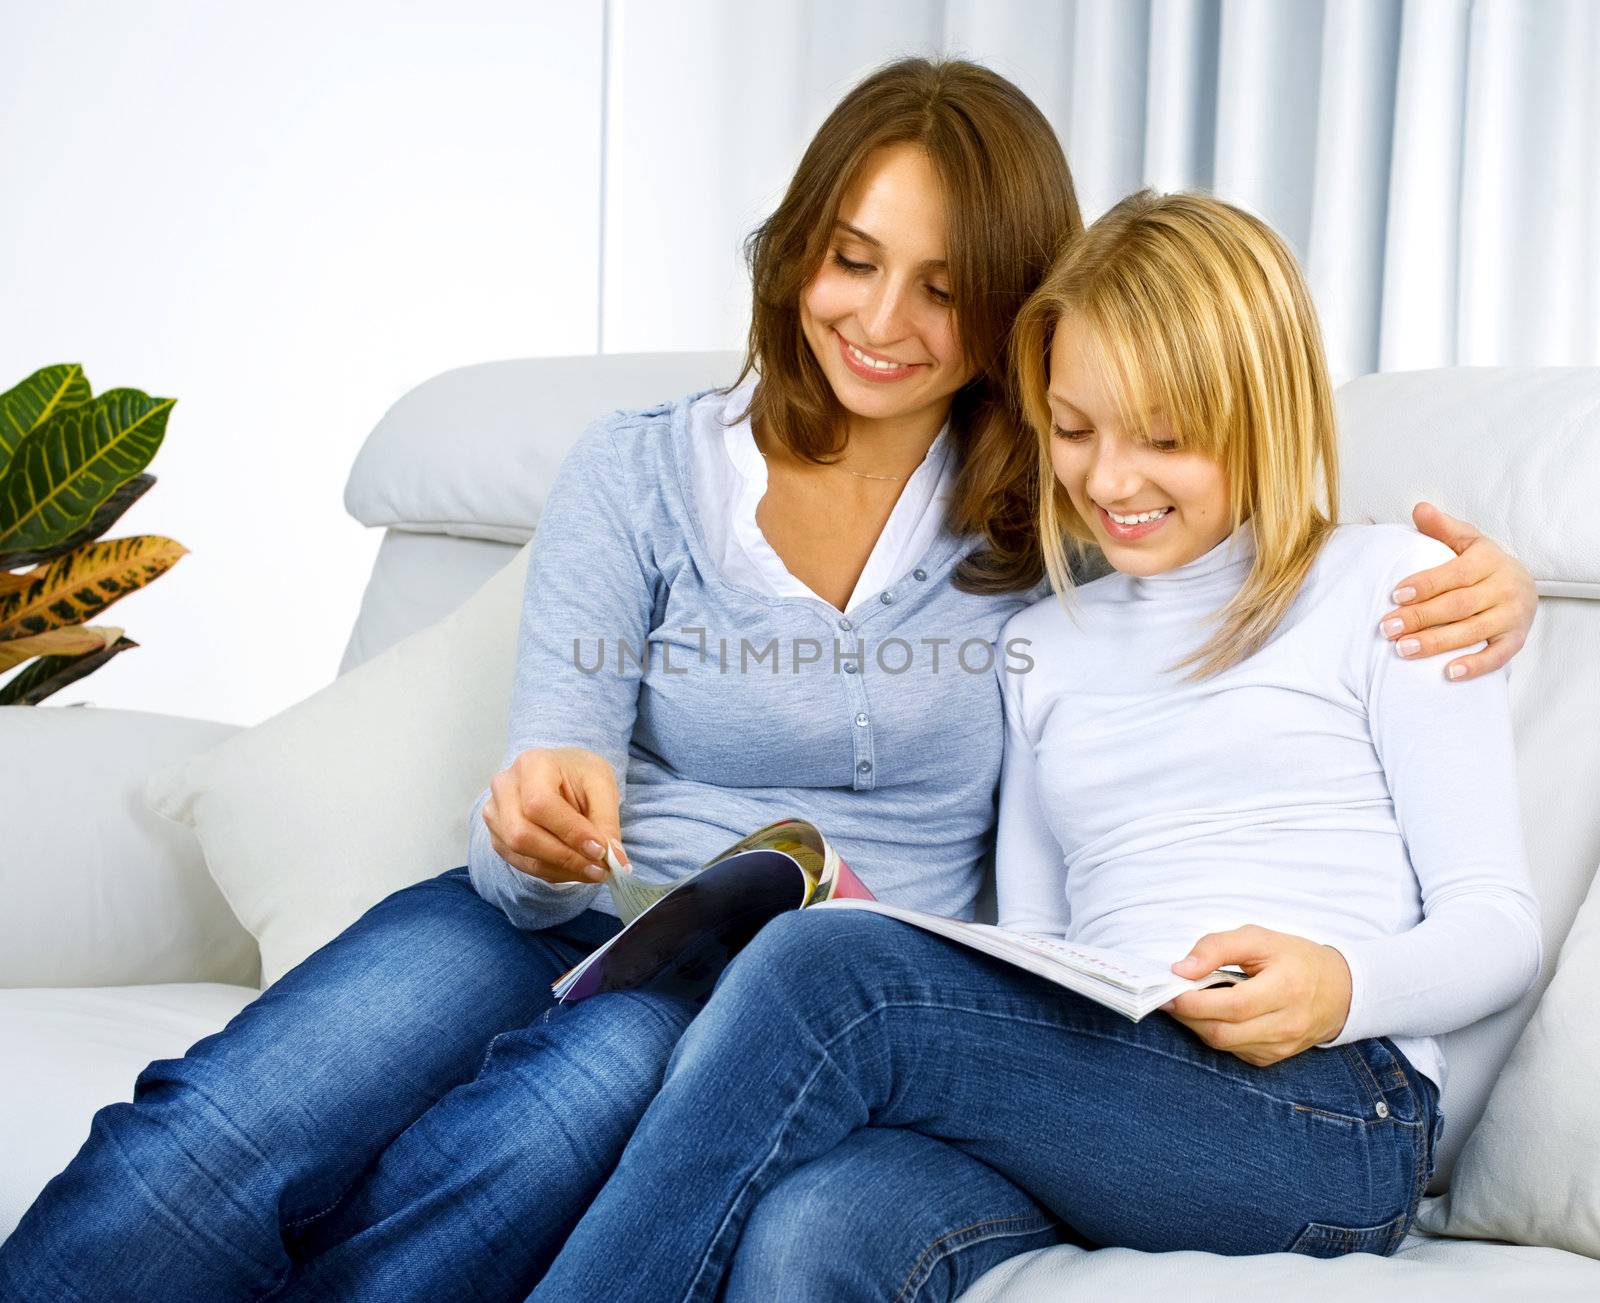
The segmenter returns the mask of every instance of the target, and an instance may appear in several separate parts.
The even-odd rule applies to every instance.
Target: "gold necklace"
[[[887,475],[876,475],[854,471],[845,467],[839,466],[835,463],[823,463],[832,466],[854,476],[871,480],[896,481],[903,481],[909,478],[914,472],[899,476]],[[764,459],[769,459],[765,452],[760,452]]]

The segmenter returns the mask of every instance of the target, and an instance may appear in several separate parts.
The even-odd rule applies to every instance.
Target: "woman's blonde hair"
[[[1071,587],[1067,538],[1091,544],[1095,537],[1054,475],[1050,454],[1049,361],[1057,325],[1068,313],[1083,325],[1124,429],[1145,438],[1153,411],[1164,416],[1180,446],[1201,452],[1221,464],[1230,486],[1232,528],[1251,520],[1257,548],[1252,568],[1238,594],[1219,612],[1220,626],[1204,644],[1174,666],[1202,679],[1242,661],[1266,643],[1290,607],[1320,547],[1338,519],[1336,434],[1331,388],[1314,306],[1293,255],[1268,225],[1238,208],[1205,194],[1159,194],[1146,190],[1121,201],[1068,247],[1019,314],[1013,339],[1012,370],[1024,412],[1035,432],[1039,470],[1038,525],[1046,572],[1062,600]]]

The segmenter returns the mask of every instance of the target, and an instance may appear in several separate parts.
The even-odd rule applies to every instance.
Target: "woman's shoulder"
[[[1073,589],[1064,600],[1048,589],[1040,596],[1008,619],[1001,632],[1000,645],[1003,649],[1019,639],[1025,645],[1048,649],[1051,661],[1062,659],[1071,647],[1086,637],[1086,613],[1095,603],[1089,591],[1094,585],[1085,585]]]
[[[1455,555],[1448,546],[1407,526],[1388,523],[1354,523],[1338,525],[1324,542],[1312,571],[1322,582],[1337,581],[1382,585],[1390,577],[1397,579],[1448,561]]]
[[[676,441],[690,437],[691,428],[709,416],[719,415],[729,399],[723,390],[701,390],[645,407],[618,409],[592,420],[578,439],[573,451],[589,453],[608,447],[633,456],[671,457]]]
[[[1007,620],[1002,631],[1002,641],[1020,637],[1035,639],[1055,633],[1066,619],[1060,603],[1055,594],[1048,591],[1034,599]]]
[[[603,518],[612,521],[616,530],[630,536],[639,551],[664,561],[688,547],[689,511],[686,500],[687,446],[696,412],[710,404],[721,405],[725,400],[718,390],[700,391],[649,406],[616,410],[591,420],[568,449],[548,498],[547,513],[557,503],[590,519],[589,529],[597,528]]]
[[[616,410],[591,420],[567,451],[563,471],[574,477],[599,477],[597,481],[637,498],[661,499],[656,505],[664,507],[679,496],[673,491],[681,485],[683,468],[690,464],[690,443],[702,434],[707,422],[719,418],[729,398],[722,390],[710,389],[695,392],[649,406]]]

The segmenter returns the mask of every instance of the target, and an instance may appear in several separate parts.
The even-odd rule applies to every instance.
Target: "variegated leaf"
[[[99,616],[105,608],[160,576],[189,550],[167,537],[146,535],[89,544],[44,566],[43,572],[24,589],[0,597],[0,641],[42,633],[50,629],[86,623]]]
[[[46,548],[81,529],[118,486],[143,471],[160,446],[174,399],[153,398],[131,388],[104,392],[88,404],[58,413],[24,439],[0,477],[0,552]]]
[[[44,549],[13,552],[0,552],[0,568],[9,569],[26,565],[35,565],[62,555],[87,542],[99,537],[109,530],[124,513],[157,482],[157,476],[143,472],[117,487],[112,494],[95,512],[87,524],[68,537]]]
[[[36,705],[47,697],[87,675],[121,652],[137,647],[138,643],[125,637],[106,648],[77,657],[51,656],[37,659],[0,687],[0,705]]]
[[[0,673],[36,656],[54,655],[74,657],[110,646],[123,635],[123,628],[110,626],[72,626],[49,630],[42,634],[0,642]]]
[[[24,438],[57,412],[80,406],[90,401],[91,391],[80,364],[59,364],[40,369],[10,390],[0,395],[0,470],[7,464]]]

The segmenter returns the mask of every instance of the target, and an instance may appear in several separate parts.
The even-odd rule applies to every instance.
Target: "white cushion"
[[[1458,1159],[1449,1193],[1425,1205],[1419,1225],[1442,1235],[1509,1240],[1570,1250],[1600,1259],[1600,975],[1600,882],[1597,878],[1566,940],[1555,976],[1497,1080],[1483,1116]]]
[[[1445,1128],[1432,1190],[1445,1188],[1457,1154],[1482,1111],[1491,1086],[1542,992],[1600,855],[1600,743],[1590,723],[1600,717],[1600,517],[1585,501],[1600,481],[1600,368],[1464,369],[1377,374],[1351,382],[1339,390],[1344,519],[1406,520],[1415,501],[1424,497],[1496,537],[1529,565],[1545,594],[1528,644],[1510,665],[1510,690],[1523,821],[1533,884],[1543,912],[1545,964],[1542,980],[1516,1005],[1441,1038],[1450,1073]]]
[[[260,942],[263,984],[269,984],[391,892],[465,862],[469,810],[499,766],[505,744],[519,615],[529,550],[526,546],[456,612],[342,676],[325,689],[212,750],[150,775],[145,797],[157,812],[193,826],[212,876],[241,922]]]
[[[207,983],[74,989],[0,990],[0,1205],[0,1241],[4,1240],[44,1185],[70,1161],[88,1135],[91,1117],[103,1105],[131,1098],[135,1077],[153,1060],[180,1056],[196,1041],[216,1031],[258,994],[254,987]]]
[[[1538,1300],[1542,1303],[1590,1303],[1600,1295],[1600,1262],[1556,1250],[1410,1237],[1391,1258],[1360,1252],[1329,1260],[1285,1253],[1242,1257],[1193,1252],[1147,1253],[1118,1247],[1088,1251],[1070,1245],[1021,1254],[989,1270],[961,1298],[960,1303],[1077,1303],[1081,1300],[1115,1300],[1119,1303],[1241,1303],[1242,1299],[1291,1300],[1295,1303],[1348,1303],[1352,1300],[1391,1300],[1395,1303],[1478,1303],[1489,1300]],[[1226,1209],[1196,1209],[1196,1217],[1227,1216]]]
[[[516,545],[440,534],[422,534],[391,528],[385,532],[364,591],[359,613],[338,670],[340,674],[370,659],[397,642],[445,617],[508,563],[516,551]]]
[[[1426,498],[1510,548],[1552,595],[1578,588],[1600,597],[1600,514],[1593,509],[1595,486],[1600,483],[1600,367],[1558,368],[1460,368],[1375,374],[1342,385],[1337,394],[1346,520],[1369,514],[1379,520],[1406,521],[1417,498]]]
[[[0,986],[89,986],[184,981],[255,983],[258,965],[255,943],[233,916],[205,869],[199,846],[190,833],[153,816],[139,798],[148,769],[202,751],[239,732],[235,725],[131,711],[40,706],[0,708],[0,748],[5,774],[0,790]]]
[[[432,378],[400,398],[373,429],[353,465],[345,490],[346,510],[363,524],[521,544],[531,539],[556,469],[588,423],[610,410],[648,407],[734,380],[742,357],[730,352],[685,352],[504,360],[459,368]]]

